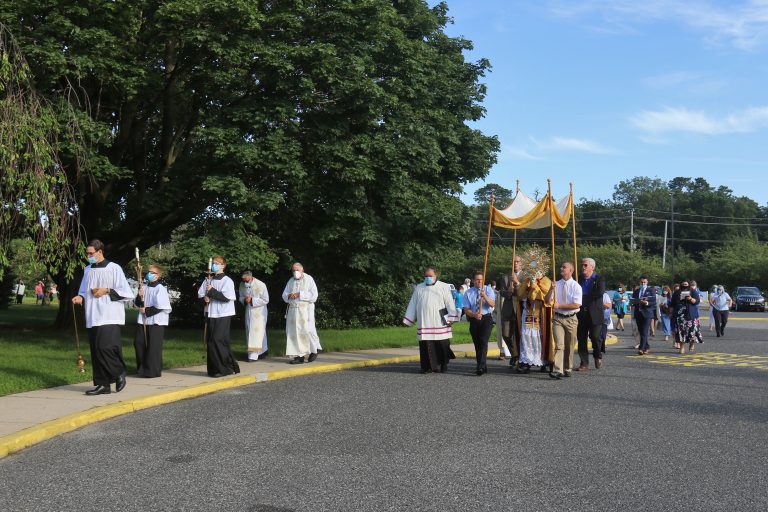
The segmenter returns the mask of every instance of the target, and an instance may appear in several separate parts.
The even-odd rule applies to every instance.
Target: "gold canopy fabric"
[[[509,229],[537,229],[550,227],[551,223],[560,228],[565,228],[569,222],[573,201],[572,191],[568,196],[556,201],[548,194],[538,202],[519,191],[510,205],[501,211],[494,207],[492,214],[492,226]]]

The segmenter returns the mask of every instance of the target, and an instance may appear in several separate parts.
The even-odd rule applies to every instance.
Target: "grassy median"
[[[77,351],[74,330],[62,331],[52,327],[59,305],[41,306],[24,304],[11,306],[8,310],[0,311],[0,396],[38,389],[91,381],[90,371],[83,374],[77,373],[76,362]],[[416,345],[415,327],[404,327],[397,327],[339,330],[320,330],[319,335],[325,352],[411,346]],[[166,329],[163,357],[164,368],[186,367],[206,364],[202,329],[181,329],[170,327]],[[126,317],[127,325],[122,329],[123,353],[130,373],[135,371],[135,356],[133,348],[137,311],[128,309]],[[285,330],[270,330],[268,334],[270,356],[283,356],[285,352]],[[243,329],[232,329],[232,346],[235,357],[242,362],[246,355]],[[454,343],[469,343],[468,324],[464,321],[454,327]],[[89,369],[90,359],[86,330],[80,327],[80,347]]]

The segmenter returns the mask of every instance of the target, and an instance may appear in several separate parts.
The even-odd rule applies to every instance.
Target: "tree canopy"
[[[458,198],[464,184],[484,177],[495,160],[498,141],[466,125],[482,117],[485,88],[479,81],[490,66],[486,60],[468,63],[463,54],[472,47],[468,40],[446,36],[444,29],[449,20],[445,3],[430,8],[424,0],[281,0],[178,0],[174,1],[124,0],[104,2],[20,0],[0,5],[0,21],[10,29],[29,62],[35,89],[45,98],[77,108],[88,165],[80,174],[63,166],[77,199],[76,209],[87,238],[102,238],[110,258],[127,263],[135,246],[145,248],[170,239],[177,228],[194,229],[197,237],[242,237],[250,243],[231,246],[250,252],[245,263],[269,273],[297,258],[314,274],[341,318],[352,319],[375,285],[399,290],[422,265],[445,249],[460,243],[464,206]],[[64,163],[74,159],[70,146],[58,145]]]

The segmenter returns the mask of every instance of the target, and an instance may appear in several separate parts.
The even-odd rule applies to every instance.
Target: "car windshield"
[[[759,289],[755,287],[739,287],[738,289],[738,293],[744,295],[761,295]]]

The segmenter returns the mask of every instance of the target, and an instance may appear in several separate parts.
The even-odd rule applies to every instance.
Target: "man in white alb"
[[[313,277],[305,273],[301,263],[295,262],[292,267],[292,276],[289,280],[282,294],[282,298],[288,305],[286,316],[286,332],[287,338],[286,355],[292,358],[289,364],[303,364],[307,355],[307,362],[313,362],[317,357],[317,352],[322,349],[315,325],[315,303],[318,297],[318,290]]]
[[[550,376],[554,379],[559,379],[564,376],[570,377],[573,364],[573,354],[577,339],[578,320],[577,316],[582,303],[582,287],[572,278],[574,271],[574,265],[570,262],[564,262],[560,268],[561,278],[549,293],[548,302],[554,299],[552,327],[555,344],[555,355],[554,366]],[[555,294],[554,298],[551,295],[553,290]]]
[[[242,274],[242,281],[239,287],[239,299],[245,309],[245,331],[248,356],[248,361],[255,361],[264,357],[268,349],[267,344],[267,305],[269,301],[269,295],[265,283],[253,277],[252,272],[247,271]]]

